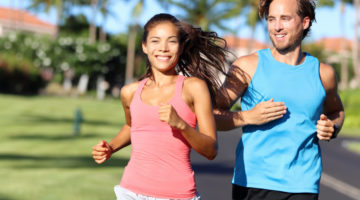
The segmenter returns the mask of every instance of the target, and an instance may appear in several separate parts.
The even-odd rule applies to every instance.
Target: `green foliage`
[[[313,43],[307,43],[303,45],[302,46],[303,51],[304,51],[310,54],[319,59],[319,61],[325,63],[326,59],[326,54],[324,52],[324,47],[322,45],[318,45]]]
[[[85,15],[81,14],[77,15],[71,15],[65,19],[64,25],[60,26],[60,31],[61,35],[70,35],[68,34],[86,37],[88,37],[89,25],[89,23]]]
[[[199,26],[205,30],[209,30],[213,27],[217,27],[223,30],[232,31],[236,31],[230,29],[224,24],[225,20],[233,18],[239,16],[244,6],[244,1],[232,0],[213,1],[205,0],[158,0],[164,8],[168,8],[169,6],[173,6],[178,8],[184,11],[184,15],[180,16],[179,18],[188,22],[195,25]]]
[[[5,37],[0,38],[0,50],[17,55],[17,58],[23,60],[31,60],[33,65],[39,69],[52,68],[55,74],[63,74],[63,72],[71,68],[75,70],[75,76],[78,77],[82,74],[90,74],[90,81],[95,82],[97,76],[104,75],[109,82],[113,82],[121,74],[125,71],[126,51],[126,45],[120,43],[116,40],[110,40],[106,42],[89,43],[87,38],[72,36],[60,36],[58,39],[54,40],[45,36],[37,36],[29,34],[19,33],[12,33]],[[95,85],[90,83],[90,86]]]
[[[41,77],[39,69],[33,65],[31,61],[25,58],[20,58],[16,55],[12,53],[2,53],[0,56],[0,93],[25,94],[36,94],[45,83]]]
[[[113,186],[119,184],[124,167],[128,160],[131,148],[126,148],[114,154],[112,158],[102,165],[96,165],[91,156],[91,147],[103,139],[108,141],[116,135],[125,121],[120,100],[112,100],[98,101],[91,99],[78,98],[26,97],[0,95],[0,124],[1,128],[0,141],[0,186],[0,199],[43,200],[103,200],[114,199]],[[82,109],[84,121],[81,125],[80,135],[75,137],[72,133],[75,110],[78,106]]]

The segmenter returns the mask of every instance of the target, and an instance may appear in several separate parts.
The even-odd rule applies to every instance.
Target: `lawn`
[[[93,162],[91,155],[91,147],[101,139],[110,140],[120,129],[124,121],[120,100],[112,100],[98,101],[93,99],[81,98],[37,97],[24,97],[0,95],[0,124],[1,128],[0,135],[0,199],[13,200],[77,200],[81,199],[92,200],[105,200],[114,199],[113,186],[119,183],[124,167],[128,160],[131,149],[129,147],[119,152],[105,164],[99,166]],[[81,132],[79,136],[73,136],[73,124],[74,112],[76,108],[81,108],[84,120],[81,127]]]
[[[345,120],[342,131],[341,131],[340,135],[352,136],[360,138],[360,90],[345,90],[347,91],[340,92],[340,95],[344,106],[345,112]]]

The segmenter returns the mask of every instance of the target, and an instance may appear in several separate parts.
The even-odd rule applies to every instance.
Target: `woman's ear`
[[[142,42],[142,49],[145,54],[149,53],[147,52],[147,48],[145,42]]]

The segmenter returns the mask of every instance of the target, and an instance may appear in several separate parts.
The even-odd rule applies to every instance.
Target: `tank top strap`
[[[181,97],[182,95],[183,81],[184,83],[185,76],[181,75],[178,75],[178,78],[176,82],[176,85],[174,97]]]
[[[148,79],[149,78],[144,78],[144,79],[140,81],[138,87],[134,96],[133,99],[139,99],[140,97],[141,92],[144,86]]]

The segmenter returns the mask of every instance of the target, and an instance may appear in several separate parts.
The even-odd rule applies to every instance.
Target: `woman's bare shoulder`
[[[129,84],[125,85],[121,88],[121,97],[122,101],[127,102],[127,103],[131,102],[132,99],[138,87],[140,82],[138,81],[134,82],[133,82]]]

